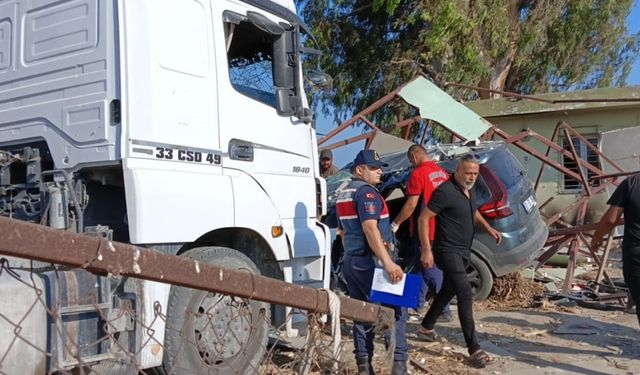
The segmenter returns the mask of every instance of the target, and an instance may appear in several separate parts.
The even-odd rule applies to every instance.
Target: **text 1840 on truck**
[[[331,79],[319,71],[302,69],[303,62],[318,51],[303,47],[301,40],[311,40],[304,23],[296,16],[293,0],[94,0],[36,1],[11,0],[0,3],[0,215],[66,230],[90,234],[237,269],[244,269],[296,284],[328,288],[329,235],[327,228],[316,220],[326,212],[326,186],[318,171],[318,152],[304,85],[321,85]],[[49,348],[27,362],[17,354],[3,359],[3,373],[40,373],[77,366],[78,357],[89,366],[116,366],[117,350],[128,350],[140,368],[181,368],[171,373],[248,373],[259,367],[264,354],[270,326],[288,321],[286,334],[295,335],[285,309],[165,284],[115,276],[99,277],[80,270],[36,263],[35,277],[47,295],[47,304],[55,305],[57,298],[90,291],[96,293],[105,316],[114,316],[124,303],[135,308],[137,320],[131,324],[123,324],[100,345],[87,345],[107,336],[92,306],[64,306],[59,323],[76,325],[77,337],[57,337],[45,312],[27,315],[20,336]],[[34,301],[20,298],[34,291],[2,279],[0,309],[28,309]],[[251,320],[232,310],[220,313],[229,320],[213,325],[188,317],[189,312],[215,315],[222,309],[251,311]],[[154,319],[154,303],[159,303],[168,320]],[[221,351],[217,338],[235,336]],[[12,259],[10,265],[31,267],[26,260]],[[70,344],[84,349],[72,356],[67,352]]]

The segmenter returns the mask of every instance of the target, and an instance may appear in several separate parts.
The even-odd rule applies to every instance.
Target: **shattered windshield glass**
[[[232,23],[226,23],[227,36],[229,72],[231,83],[236,90],[245,95],[273,107],[276,107],[275,90],[273,75],[273,49],[274,37],[248,22],[239,22],[238,24]]]

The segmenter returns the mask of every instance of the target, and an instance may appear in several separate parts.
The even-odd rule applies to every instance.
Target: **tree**
[[[509,91],[527,94],[618,85],[623,85],[640,48],[640,33],[629,35],[625,23],[632,5],[632,0],[611,1],[607,0],[296,0],[305,20],[311,27],[324,53],[320,64],[334,79],[334,87],[326,99],[332,104],[336,117],[362,109],[417,74],[426,74],[440,84],[447,82],[468,84],[501,91]],[[451,90],[452,94],[462,99],[475,99],[479,94],[471,91]],[[481,92],[480,97],[488,97],[489,92]]]

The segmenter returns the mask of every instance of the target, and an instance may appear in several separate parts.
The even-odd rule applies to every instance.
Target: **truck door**
[[[207,0],[136,0],[123,2],[122,17],[123,73],[123,112],[126,144],[124,164],[128,216],[132,243],[172,243],[193,241],[203,234],[217,227],[233,226],[233,210],[230,180],[222,175],[216,92],[217,82],[213,44],[211,8]]]
[[[219,116],[221,128],[221,147],[229,151],[229,158],[225,160],[225,167],[241,170],[255,178],[268,193],[284,219],[315,218],[315,186],[311,129],[309,125],[293,116],[278,115],[274,79],[273,43],[277,36],[256,25],[248,16],[255,12],[276,23],[282,23],[286,28],[289,23],[279,17],[246,4],[231,2],[212,2],[215,17],[219,17],[221,22],[216,30],[216,49],[218,60]],[[249,149],[252,156],[245,155],[234,151]],[[224,39],[218,37],[222,33]]]

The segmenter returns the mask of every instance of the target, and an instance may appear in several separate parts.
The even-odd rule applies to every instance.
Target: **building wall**
[[[585,136],[591,135],[596,136],[603,132],[619,129],[640,126],[640,107],[611,108],[584,110],[575,110],[560,112],[538,113],[526,115],[491,117],[486,118],[511,135],[517,134],[523,129],[528,128],[545,137],[550,138],[556,125],[559,121],[564,121]],[[554,214],[574,201],[580,196],[576,193],[563,191],[563,174],[552,167],[546,166],[536,195],[538,203],[542,204],[552,197],[552,201],[545,206],[543,213],[548,216]],[[536,179],[542,164],[538,159],[514,146],[509,146],[525,168],[532,181]],[[588,223],[598,220],[606,208],[607,192],[605,191],[592,197],[589,203],[586,219]],[[530,139],[525,143],[543,154],[548,150],[546,146],[534,139]],[[573,223],[578,210],[573,210],[563,217],[565,221]],[[562,164],[562,159],[559,153],[552,151],[549,156],[554,160]],[[557,144],[562,144],[560,139]],[[630,149],[629,153],[634,152]]]

